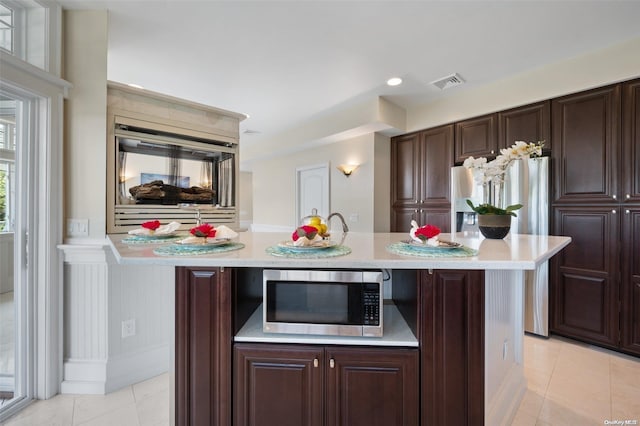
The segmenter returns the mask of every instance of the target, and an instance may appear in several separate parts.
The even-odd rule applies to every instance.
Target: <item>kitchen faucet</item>
[[[330,224],[330,219],[334,216],[338,216],[341,221],[342,225],[343,233],[347,233],[349,230],[349,229],[343,216],[343,215],[338,212],[330,213],[326,220],[328,225]]]

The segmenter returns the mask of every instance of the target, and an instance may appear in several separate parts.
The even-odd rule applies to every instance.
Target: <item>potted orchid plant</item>
[[[507,170],[514,161],[524,158],[540,156],[542,152],[543,141],[527,143],[522,141],[517,141],[511,147],[500,150],[500,154],[494,160],[488,161],[483,157],[478,158],[468,157],[462,165],[466,168],[472,170],[475,181],[484,187],[484,199],[482,204],[475,205],[468,199],[467,203],[478,216],[480,231],[488,238],[504,238],[509,231],[511,218],[516,216],[515,211],[522,208],[522,204],[514,204],[506,207],[502,206],[504,181]],[[494,194],[493,204],[488,201],[490,192]],[[485,228],[495,228],[488,230]]]

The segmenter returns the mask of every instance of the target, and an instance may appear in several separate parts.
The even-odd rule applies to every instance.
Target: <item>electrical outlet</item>
[[[67,219],[67,237],[84,237],[89,235],[88,219]]]
[[[122,321],[122,338],[130,337],[135,335],[136,333],[136,328],[135,319],[128,319],[130,320],[126,320]]]

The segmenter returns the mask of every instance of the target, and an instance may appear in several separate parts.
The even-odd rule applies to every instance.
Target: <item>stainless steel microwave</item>
[[[283,333],[379,337],[383,336],[383,272],[375,271],[298,270],[280,270],[264,269],[263,274],[263,331],[267,333]]]

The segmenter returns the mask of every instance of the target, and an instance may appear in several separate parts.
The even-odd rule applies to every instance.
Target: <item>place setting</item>
[[[213,254],[223,253],[243,249],[245,245],[237,241],[238,233],[223,224],[217,227],[204,223],[190,229],[190,235],[186,237],[183,234],[178,240],[174,241],[170,244],[157,247],[153,250],[154,254],[162,256],[183,256]]]
[[[467,247],[460,243],[453,241],[443,240],[439,238],[441,231],[437,226],[428,224],[420,227],[414,219],[411,222],[412,227],[409,233],[410,238],[405,240],[390,244],[386,248],[388,252],[395,254],[408,256],[427,257],[433,258],[440,257],[465,257],[476,256],[478,252],[477,250]]]
[[[342,238],[340,241],[332,240],[325,222],[321,217],[314,215],[308,218],[307,224],[297,227],[293,232],[289,240],[282,241],[266,249],[267,253],[273,256],[280,257],[309,259],[326,258],[342,256],[350,254],[352,249],[342,244],[346,236],[346,232],[342,234]]]

